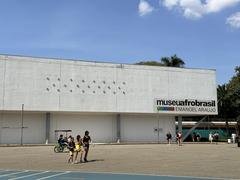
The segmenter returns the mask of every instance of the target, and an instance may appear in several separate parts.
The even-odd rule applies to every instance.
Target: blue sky
[[[193,68],[208,68],[217,70],[217,82],[220,84],[227,83],[234,73],[234,67],[240,64],[240,0],[126,0],[43,0],[39,1],[27,0],[0,0],[0,54],[7,54],[48,57],[88,60],[123,63],[133,63],[146,60],[158,60],[164,56],[169,56],[176,54],[185,61],[186,67]]]

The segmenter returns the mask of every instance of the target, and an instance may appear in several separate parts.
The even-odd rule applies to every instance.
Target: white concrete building
[[[216,74],[214,70],[194,69],[132,65],[79,61],[69,60],[0,55],[0,144],[4,144],[9,143],[18,144],[22,142],[25,144],[50,142],[51,143],[55,141],[55,130],[71,129],[73,137],[79,134],[83,135],[84,131],[88,130],[94,142],[115,142],[119,139],[122,142],[161,142],[165,141],[167,132],[175,133],[175,117],[185,115],[200,115],[217,114]],[[23,117],[22,114],[22,104],[24,104]]]

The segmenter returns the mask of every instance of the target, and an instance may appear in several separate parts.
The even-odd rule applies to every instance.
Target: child
[[[73,157],[75,145],[74,140],[72,137],[73,136],[69,136],[68,140],[68,144],[69,154],[70,155],[68,161],[69,164],[70,162],[73,163]]]
[[[80,154],[80,163],[84,162],[82,160],[82,156],[84,151],[83,147],[83,143],[80,135],[77,135],[76,140],[76,146],[75,144],[76,148],[75,163],[77,163],[77,158],[79,152]]]

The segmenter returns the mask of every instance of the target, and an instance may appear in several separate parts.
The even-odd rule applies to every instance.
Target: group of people
[[[219,139],[219,135],[216,131],[215,133],[212,134],[211,132],[209,135],[209,139],[210,143],[213,143],[213,141],[216,142],[217,145]],[[183,139],[182,133],[180,130],[178,133],[177,131],[176,137],[176,141],[180,147],[182,144],[182,137]],[[195,131],[192,135],[192,141],[195,142],[200,142],[201,137],[199,133],[195,133]],[[170,144],[172,140],[172,135],[169,131],[166,135],[166,137],[168,144]]]
[[[69,150],[69,154],[68,163],[77,163],[88,162],[87,158],[89,150],[89,146],[91,141],[91,137],[89,135],[89,131],[85,131],[84,137],[82,139],[80,135],[77,135],[76,140],[74,140],[74,138],[70,135],[67,139],[67,143],[66,141],[63,137],[63,135],[61,134],[58,140],[59,145],[62,146],[67,146],[68,150]],[[80,159],[78,162],[78,154],[80,154]],[[84,159],[82,159],[83,157],[83,153],[84,155]]]
[[[211,142],[212,144],[214,140],[215,141],[217,145],[219,138],[219,134],[217,132],[213,134],[210,132],[209,137],[210,144]]]
[[[182,134],[180,130],[176,135],[176,140],[179,146],[183,145],[182,144]],[[172,140],[172,135],[169,131],[166,135],[167,140],[168,144],[170,144]]]
[[[202,136],[198,133],[193,132],[192,137],[192,141],[195,142],[200,142],[201,137]]]

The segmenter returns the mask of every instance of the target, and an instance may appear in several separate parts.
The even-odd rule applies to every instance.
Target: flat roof
[[[51,58],[53,57],[35,56],[21,55],[17,55],[11,54],[13,55],[7,54],[0,54],[0,56],[10,57],[15,58],[13,57],[22,58],[28,58],[28,61],[31,57],[31,59],[46,60],[53,61],[51,60],[62,61],[67,61],[76,63],[77,62],[84,62],[88,63],[105,64],[114,65],[125,66],[123,65],[129,66],[142,67],[143,69],[148,68],[146,69],[151,69],[162,68],[167,69],[184,70],[182,69],[189,70],[197,70],[212,71],[216,71],[216,69],[201,68],[197,68],[179,67],[161,66],[142,65],[141,65],[126,63],[109,62],[103,61],[89,60],[73,59],[57,58],[58,57]],[[143,68],[144,67],[146,68]]]

